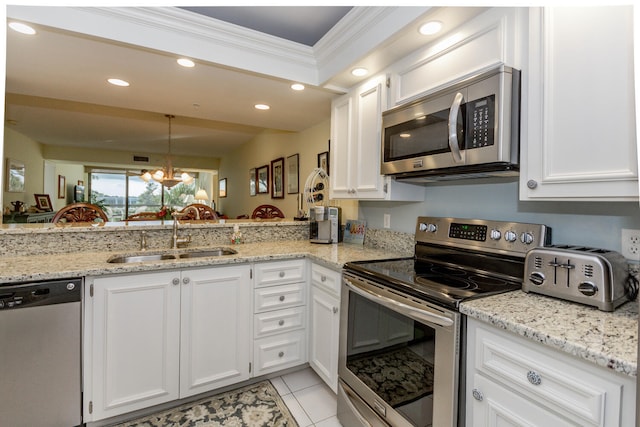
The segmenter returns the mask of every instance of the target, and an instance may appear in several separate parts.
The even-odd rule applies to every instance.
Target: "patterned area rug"
[[[433,392],[434,366],[406,347],[382,353],[371,354],[350,358],[347,362],[348,369],[353,373],[386,402],[395,408],[414,401]]]
[[[249,426],[254,427],[262,426],[267,427],[298,427],[298,425],[272,384],[268,380],[203,399],[139,419],[117,425],[113,427],[183,427],[191,426],[196,427],[220,427],[224,426],[237,427]]]

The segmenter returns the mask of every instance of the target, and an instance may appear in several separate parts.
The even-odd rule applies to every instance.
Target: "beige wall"
[[[28,206],[35,205],[35,201],[34,194],[41,194],[43,191],[44,180],[43,175],[44,161],[42,151],[42,146],[36,142],[12,130],[5,127],[4,136],[4,154],[3,163],[6,168],[6,159],[9,158],[23,162],[25,165],[25,191],[22,193],[6,192],[6,176],[2,176],[3,194],[3,208],[8,207],[13,208],[10,202],[15,201],[22,201]]]
[[[310,173],[317,167],[317,154],[329,150],[330,128],[330,119],[299,133],[291,133],[271,131],[266,131],[221,160],[219,174],[220,179],[227,178],[227,198],[217,198],[216,209],[231,218],[244,214],[250,215],[257,206],[264,204],[271,204],[280,208],[288,219],[295,216],[299,207],[299,196],[303,191],[305,182]],[[271,161],[280,158],[285,158],[285,172],[287,168],[287,157],[299,153],[299,194],[286,194],[287,183],[285,179],[284,199],[272,199],[270,194],[258,194],[250,197],[249,190],[249,169],[269,164],[269,172],[271,181]],[[343,218],[357,218],[357,201],[330,201],[331,205],[343,207]]]

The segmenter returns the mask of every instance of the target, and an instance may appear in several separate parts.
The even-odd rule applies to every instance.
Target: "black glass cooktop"
[[[418,298],[436,302],[457,308],[460,302],[464,300],[520,289],[522,284],[520,280],[515,280],[481,272],[476,270],[467,269],[409,258],[375,261],[362,261],[347,263],[344,269],[381,284],[394,288]]]

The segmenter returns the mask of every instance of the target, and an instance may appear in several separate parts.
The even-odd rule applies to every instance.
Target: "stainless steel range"
[[[543,225],[468,219],[418,217],[415,235],[415,256],[410,258],[346,263],[343,279],[341,307],[338,407],[338,417],[343,426],[435,426],[440,427],[464,425],[458,409],[464,407],[461,364],[464,340],[465,322],[458,310],[461,301],[514,290],[522,288],[525,255],[529,249],[550,244],[551,229]]]

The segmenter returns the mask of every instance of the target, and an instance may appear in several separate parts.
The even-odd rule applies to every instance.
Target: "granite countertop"
[[[459,310],[466,315],[500,328],[620,373],[637,378],[638,320],[638,301],[627,302],[613,312],[604,312],[592,307],[532,293],[516,291],[463,302]]]
[[[304,240],[294,241],[282,241],[251,243],[236,245],[222,245],[226,247],[232,247],[238,254],[204,258],[192,258],[136,263],[107,263],[108,259],[116,255],[137,254],[141,252],[82,252],[54,255],[42,255],[9,257],[5,256],[0,258],[0,283],[10,283],[82,276],[92,276],[183,268],[286,259],[306,257],[339,271],[345,263],[350,261],[410,256],[411,253],[392,252],[353,244],[314,244]],[[212,249],[209,247],[198,247],[192,246],[186,249],[178,249],[177,252]],[[172,252],[171,248],[163,251],[150,250],[145,253]]]

